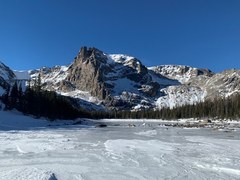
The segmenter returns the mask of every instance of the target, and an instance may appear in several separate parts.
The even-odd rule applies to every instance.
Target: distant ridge
[[[82,103],[83,108],[88,108],[92,107],[96,109],[135,110],[154,109],[160,109],[164,107],[174,107],[189,104],[193,104],[218,97],[227,97],[240,92],[240,70],[229,70],[219,73],[214,73],[208,69],[201,69],[188,66],[178,65],[162,65],[151,67],[147,67],[138,59],[132,56],[120,54],[108,54],[96,48],[82,47],[70,66],[57,66],[50,68],[44,67],[39,69],[26,71],[13,71],[0,62],[0,74],[2,93],[6,85],[5,78],[26,79],[33,81],[40,73],[43,88],[47,90],[51,90],[63,95],[72,97],[78,100],[80,105]]]

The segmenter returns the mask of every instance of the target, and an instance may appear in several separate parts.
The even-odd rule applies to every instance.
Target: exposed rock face
[[[84,101],[88,108],[93,107],[93,103],[98,105],[116,109],[135,110],[154,108],[171,107],[180,106],[186,104],[193,104],[208,99],[212,99],[218,97],[226,97],[240,92],[240,70],[231,70],[216,74],[207,69],[199,69],[187,66],[165,65],[147,68],[135,57],[119,54],[107,54],[95,48],[89,48],[83,47],[78,54],[70,66],[56,66],[52,68],[43,68],[39,70],[29,71],[31,78],[36,78],[40,72],[45,89],[57,91],[58,93],[80,99],[81,105]]]
[[[1,62],[0,63],[0,77],[1,77],[6,80],[10,80],[15,78],[16,77],[12,70]]]
[[[179,86],[170,86],[161,90],[167,95],[161,97],[157,100],[156,104],[159,108],[166,107],[172,107],[187,104],[192,104],[210,99],[212,100],[216,98],[222,98],[230,96],[235,94],[240,93],[240,70],[227,70],[220,73],[214,74],[210,71],[205,69],[204,70],[200,69],[201,70],[191,70],[186,71],[187,75],[185,73],[174,76],[172,74],[167,76],[185,82],[184,84]],[[189,72],[196,72],[190,74]],[[160,70],[161,74],[164,74],[161,72]]]
[[[108,106],[120,107],[128,105],[133,106],[140,101],[144,97],[154,97],[159,94],[160,84],[152,80],[152,77],[149,73],[148,69],[138,60],[136,58],[124,55],[109,55],[105,54],[101,51],[95,48],[89,48],[83,47],[77,56],[74,61],[68,69],[68,75],[65,80],[69,82],[78,89],[90,92],[91,95],[103,100]],[[133,93],[133,96],[128,96],[126,99],[126,92]],[[143,97],[141,99],[137,96]]]
[[[6,89],[10,87],[10,83],[15,77],[15,75],[12,70],[1,62],[0,63],[0,95],[2,95]]]
[[[88,91],[92,97],[96,97],[98,99],[91,98],[95,102],[102,103],[109,107],[113,107],[117,109],[132,108],[137,105],[139,106],[148,108],[152,101],[161,95],[160,88],[177,83],[175,81],[159,75],[152,71],[149,71],[139,60],[134,57],[119,54],[111,55],[106,54],[95,48],[89,48],[83,47],[78,54],[70,66],[56,66],[52,68],[44,68],[28,72],[32,78],[36,78],[40,72],[42,78],[42,82],[45,89],[58,91],[64,94],[78,94],[79,98],[85,97],[85,100],[90,99],[84,95]]]
[[[29,72],[32,79],[34,79],[38,77],[38,74],[40,74],[42,81],[43,84],[42,84],[45,89],[53,91],[59,90],[63,90],[69,91],[72,89],[74,89],[73,85],[71,85],[71,83],[65,81],[65,77],[66,78],[68,74],[67,69],[68,71],[68,67],[62,66],[57,66],[50,68],[44,67],[38,70],[31,71]]]
[[[105,85],[105,79],[104,75],[108,73],[108,72],[112,70],[106,65],[107,61],[107,57],[102,52],[97,49],[93,48],[90,48],[82,47],[78,55],[75,59],[73,63],[69,68],[68,71],[68,75],[66,79],[68,81],[75,85],[76,88],[79,89],[86,91],[90,91],[91,94],[100,98],[101,99],[105,99],[108,95],[109,93]]]
[[[227,70],[220,73],[216,74],[204,82],[198,81],[199,82],[198,84],[203,86],[207,93],[206,98],[211,99],[218,97],[227,97],[235,94],[240,93],[240,70]]]
[[[199,76],[203,76],[210,77],[214,75],[214,73],[208,69],[199,69],[187,66],[179,65],[163,65],[161,66],[151,67],[150,69],[157,73],[162,75],[171,79],[175,79],[184,84],[187,83],[192,80],[192,78],[198,77]]]

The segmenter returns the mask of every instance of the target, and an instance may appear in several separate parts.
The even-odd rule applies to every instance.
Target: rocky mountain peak
[[[106,65],[108,59],[106,55],[101,51],[95,48],[91,48],[83,47],[80,51],[72,64],[69,68],[68,71],[68,75],[66,79],[66,80],[70,82],[78,89],[80,89],[86,91],[90,91],[90,93],[94,96],[101,98],[99,99],[104,99],[106,98],[108,93],[104,83],[105,77],[104,79],[104,74],[107,74],[110,70],[110,69],[107,64]],[[64,83],[68,84],[69,87],[69,83]]]
[[[89,47],[91,48],[86,47],[82,47],[79,52],[76,58],[75,59],[75,60],[80,61],[87,63],[96,63],[94,64],[99,63],[97,64],[102,63],[107,63],[107,59],[108,59],[106,55],[104,55],[104,53],[100,50],[94,47]]]
[[[82,47],[70,66],[56,66],[52,68],[42,68],[37,70],[29,71],[29,75],[33,79],[41,73],[43,87],[48,90],[53,90],[63,95],[70,96],[79,100],[89,107],[94,107],[93,104],[98,108],[101,106],[106,108],[135,110],[152,108],[173,107],[186,104],[193,104],[210,98],[221,97],[227,97],[239,92],[240,76],[239,70],[230,70],[214,74],[211,70],[195,68],[189,66],[177,65],[164,65],[148,68],[142,64],[140,60],[132,56],[121,54],[107,54],[96,48]]]

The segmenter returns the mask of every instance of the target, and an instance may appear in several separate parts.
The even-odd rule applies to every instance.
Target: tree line
[[[173,109],[167,108],[163,108],[160,110],[150,110],[136,111],[132,112],[130,111],[126,111],[118,112],[116,116],[116,118],[124,118],[122,119],[129,118],[138,119],[142,118],[151,119],[164,119],[169,120],[185,118],[201,118],[222,119],[240,119],[240,94],[238,94],[233,96],[225,98],[216,98],[212,100],[208,100],[194,104],[190,105],[184,105],[179,107],[171,108]]]
[[[22,86],[15,82],[12,87],[8,87],[4,95],[2,95],[1,100],[5,105],[5,110],[10,110],[15,109],[26,114],[32,115],[38,118],[45,117],[52,120],[57,119],[66,119],[87,118],[101,119],[102,118],[117,118],[125,119],[129,118],[134,119],[139,119],[143,118],[150,119],[164,119],[169,120],[173,119],[190,118],[205,118],[228,119],[240,119],[240,94],[225,98],[218,98],[211,100],[209,100],[191,105],[184,105],[180,107],[176,107],[172,109],[168,108],[163,108],[159,110],[126,111],[115,111],[117,110],[109,111],[87,111],[77,107],[73,106],[74,100],[68,97],[62,96],[57,94],[56,92],[43,90],[41,84],[41,79],[40,75],[34,81],[33,85],[28,84],[25,91],[22,90]]]
[[[41,80],[39,76],[31,87],[30,82],[23,93],[22,86],[15,82],[11,88],[9,87],[6,91],[2,96],[1,99],[5,106],[5,110],[10,110],[15,109],[25,114],[32,115],[37,118],[45,117],[51,120],[58,119],[74,119],[80,117],[88,117],[87,112],[81,109],[73,107],[72,104],[71,99],[63,96],[58,95],[56,92],[43,90],[41,86]]]

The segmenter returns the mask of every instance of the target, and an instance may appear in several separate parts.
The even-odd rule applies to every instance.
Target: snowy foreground
[[[132,180],[143,179],[141,180],[170,179],[239,179],[240,175],[240,129],[228,132],[216,130],[212,128],[190,128],[168,127],[160,125],[158,121],[145,122],[141,119],[140,122],[112,121],[104,121],[109,126],[102,128],[94,126],[99,122],[84,122],[85,125],[70,125],[75,122],[70,121],[50,123],[44,120],[35,120],[29,117],[25,117],[19,114],[0,111],[0,179],[5,180],[13,180],[17,179],[28,180],[72,180],[76,179],[81,180]],[[128,125],[134,123],[135,127]]]

